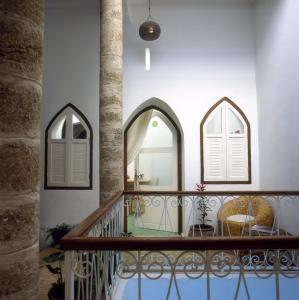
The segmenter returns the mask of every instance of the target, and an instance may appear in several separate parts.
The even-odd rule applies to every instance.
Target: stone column
[[[38,299],[38,281],[39,277],[38,254],[39,206],[40,113],[42,61],[43,19],[43,0],[0,0],[0,299],[10,299],[19,300]]]
[[[123,46],[122,35],[122,0],[101,0],[100,11],[101,11],[100,20],[101,25],[100,36],[100,205],[103,206],[114,193],[123,190],[123,146],[122,101],[122,50]]]

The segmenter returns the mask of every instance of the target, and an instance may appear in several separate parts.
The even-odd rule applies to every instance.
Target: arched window
[[[78,189],[91,189],[92,185],[92,130],[90,125],[85,117],[76,107],[71,104],[68,104],[56,114],[49,124],[46,130],[45,181],[45,188]]]
[[[221,184],[232,183],[251,183],[250,150],[250,125],[245,115],[237,105],[227,98],[223,98],[212,107],[205,116],[201,124],[201,179],[203,183],[217,183]]]

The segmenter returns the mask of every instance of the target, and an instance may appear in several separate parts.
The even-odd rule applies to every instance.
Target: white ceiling
[[[91,7],[98,7],[99,5],[99,1],[101,0],[45,0],[45,4],[46,8],[65,8],[74,7],[78,8]]]
[[[200,4],[204,3],[207,4],[225,4],[248,3],[253,3],[256,1],[254,0],[151,0],[152,5],[169,5],[173,4],[177,5]],[[127,1],[129,5],[146,4],[148,4],[148,0],[124,0]]]
[[[180,5],[199,4],[203,3],[210,4],[223,4],[250,3],[254,3],[256,0],[151,0],[153,6],[162,5]],[[52,7],[50,8],[61,7],[94,7],[99,6],[99,0],[45,0],[46,3],[46,7]],[[131,5],[147,5],[149,0],[123,0],[123,2],[130,6]]]
[[[146,17],[147,13],[148,0],[123,0],[124,17],[124,21],[130,23],[139,22]],[[259,0],[151,0],[152,7],[172,5],[184,5],[209,4],[250,4],[255,2]],[[46,9],[47,8],[94,8],[98,9],[100,0],[45,0]],[[138,13],[138,9],[136,10],[137,7],[142,8],[143,6],[142,13]]]
[[[244,4],[245,5],[250,5],[256,2],[258,0],[151,0],[151,6],[156,13],[160,6],[172,8],[170,7],[174,5],[178,7],[193,5],[199,5],[203,4],[204,5],[208,4],[211,5],[234,5],[232,4],[240,5]],[[123,0],[124,6],[123,4],[124,12],[124,19],[126,23],[139,23],[147,17],[148,5],[148,0]]]

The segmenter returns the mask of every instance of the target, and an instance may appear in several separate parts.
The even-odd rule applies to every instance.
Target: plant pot
[[[51,288],[50,289],[48,293],[48,296],[49,300],[64,300],[64,283],[59,283],[61,284],[55,283],[53,283]]]
[[[188,236],[191,237],[206,237],[213,236],[214,232],[214,228],[212,225],[202,224],[193,224],[195,225],[191,225],[189,231]]]
[[[64,300],[65,298],[65,286],[64,282],[62,283],[53,283],[52,286],[48,292],[48,296],[49,300]],[[75,281],[74,284],[74,289],[75,299],[84,299],[84,296],[82,288],[80,294],[82,296],[78,298],[78,281]],[[93,298],[92,296],[92,300],[95,300],[94,296]]]
[[[70,231],[68,230],[58,230],[54,232],[53,231],[52,237],[54,245],[59,245],[60,243],[60,241],[64,236],[65,235]]]

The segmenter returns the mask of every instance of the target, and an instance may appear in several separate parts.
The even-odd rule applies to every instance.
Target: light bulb
[[[145,70],[148,71],[150,70],[150,48],[145,48]]]

